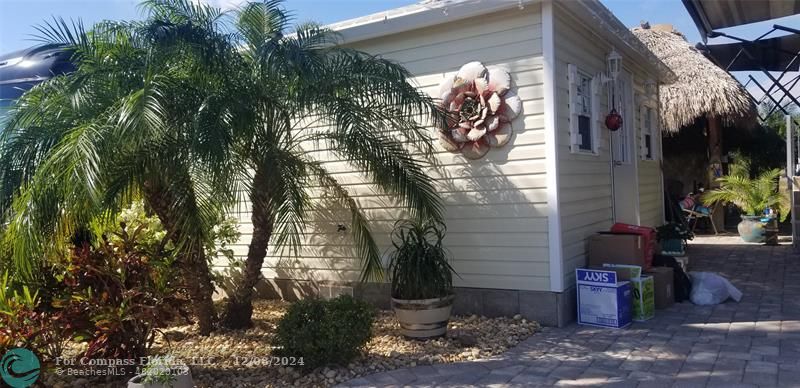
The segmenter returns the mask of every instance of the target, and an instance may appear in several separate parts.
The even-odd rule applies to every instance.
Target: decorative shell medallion
[[[453,77],[446,78],[440,85],[439,94],[442,106],[452,114],[447,126],[439,130],[440,144],[450,152],[462,152],[464,156],[470,159],[479,159],[486,155],[491,147],[501,147],[510,141],[512,134],[511,121],[521,113],[522,102],[512,85],[511,76],[506,70],[496,67],[486,67],[481,63],[476,61],[464,64]]]

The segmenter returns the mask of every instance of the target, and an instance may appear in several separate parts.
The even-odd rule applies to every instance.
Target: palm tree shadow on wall
[[[518,217],[532,218],[545,216],[547,206],[545,177],[543,172],[525,171],[523,167],[514,168],[510,175],[508,167],[512,164],[544,163],[544,158],[538,157],[508,159],[522,133],[542,130],[525,128],[525,108],[512,122],[513,134],[508,144],[499,148],[492,148],[487,155],[478,160],[469,160],[457,153],[452,155],[434,145],[446,161],[429,167],[429,172],[437,178],[437,187],[442,195],[448,232],[449,240],[462,249],[482,249],[492,246],[491,235],[517,233],[522,237],[518,239],[511,238],[513,247],[521,251],[532,246],[524,234],[541,233],[541,226],[525,223],[523,230],[482,230],[482,220],[499,220]],[[357,288],[361,264],[352,247],[349,211],[339,205],[322,200],[315,204],[315,210],[309,213],[300,254],[295,256],[282,252],[276,260],[274,253],[270,253],[266,263],[268,271],[274,272],[273,278],[262,277],[256,287],[258,297],[293,300],[310,295],[319,295],[322,286],[341,285]],[[362,209],[370,221],[370,228],[384,258],[384,267],[388,265],[385,253],[391,245],[391,231],[395,221],[410,216],[396,199],[369,186],[360,187],[370,192],[350,193],[362,204]],[[459,268],[464,261],[454,254],[453,261],[456,271],[465,276],[455,281],[469,286],[469,277],[476,274]],[[232,266],[228,273],[231,279],[241,278],[241,271]],[[483,254],[480,259],[490,262],[499,258]],[[470,236],[485,236],[470,242]],[[544,146],[537,143],[520,146]]]
[[[304,232],[301,238],[302,246],[296,251],[286,248],[276,250],[275,246],[270,246],[261,277],[256,286],[257,297],[268,299],[283,299],[291,301],[310,296],[320,295],[322,287],[340,286],[339,292],[352,293],[348,288],[356,285],[360,275],[361,262],[357,257],[353,248],[350,224],[351,216],[350,212],[334,201],[322,197],[314,199],[314,210],[308,213]],[[369,191],[369,196],[365,193],[350,193],[360,200],[369,199],[362,208],[369,218],[373,236],[383,252],[389,245],[389,236],[393,222],[392,217],[402,217],[405,212],[390,210],[400,207],[400,203],[392,197],[379,192],[374,187],[360,189]],[[243,276],[243,258],[237,258],[219,272],[220,286],[224,293],[232,289]],[[323,292],[321,296],[331,296]]]

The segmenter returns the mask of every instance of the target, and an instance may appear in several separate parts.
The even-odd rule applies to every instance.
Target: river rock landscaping
[[[421,365],[447,363],[485,358],[499,354],[516,345],[539,330],[539,324],[525,319],[518,315],[512,318],[490,318],[479,316],[452,316],[447,337],[423,341],[406,339],[400,335],[400,329],[391,311],[378,311],[373,328],[373,337],[368,344],[362,357],[345,366],[327,366],[303,375],[298,368],[283,365],[272,358],[270,345],[278,320],[282,317],[290,303],[282,301],[257,301],[254,307],[254,328],[241,331],[218,331],[207,337],[196,335],[196,326],[190,325],[169,328],[162,333],[151,351],[151,355],[168,355],[191,364],[191,372],[197,387],[280,387],[287,386],[310,387],[326,387],[358,377],[378,372]],[[46,371],[43,375],[46,386],[59,387],[97,386],[120,387],[120,381],[106,382],[60,377]],[[78,348],[70,348],[66,353],[79,352]]]

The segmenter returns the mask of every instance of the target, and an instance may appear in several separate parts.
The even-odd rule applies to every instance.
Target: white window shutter
[[[601,75],[599,74],[592,78],[591,87],[591,94],[592,98],[591,109],[591,122],[592,144],[592,150],[594,154],[599,154],[600,134],[600,126],[602,120],[600,110],[600,97],[602,85]]]
[[[652,160],[660,160],[661,150],[661,135],[662,135],[659,122],[658,112],[658,108],[653,108],[652,111],[651,123],[652,147]],[[657,107],[659,102],[655,101],[655,103]]]
[[[639,106],[639,123],[638,127],[639,131],[640,157],[642,160],[646,160],[647,156],[646,135],[649,129],[645,128],[646,118],[646,113],[647,109],[645,105],[641,104]]]
[[[570,124],[569,128],[570,134],[570,148],[573,153],[579,151],[580,138],[578,128],[578,108],[577,104],[578,96],[578,74],[577,67],[573,64],[568,64],[569,106],[569,116]]]

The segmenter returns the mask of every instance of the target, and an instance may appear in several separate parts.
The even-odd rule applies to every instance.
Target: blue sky
[[[138,0],[0,0],[0,52],[4,53],[29,46],[33,44],[30,35],[36,33],[32,26],[41,23],[52,15],[83,20],[86,25],[105,19],[129,19],[139,17]],[[624,23],[629,26],[637,25],[641,20],[647,20],[654,24],[666,22],[673,24],[693,41],[697,41],[699,36],[680,0],[601,0]],[[301,21],[314,20],[325,23],[329,23],[414,3],[418,0],[286,0],[286,7],[294,11],[296,18]],[[225,8],[234,7],[241,0],[196,0],[206,2]]]
[[[30,46],[36,43],[31,36],[36,33],[34,26],[53,16],[83,20],[87,25],[106,19],[132,19],[140,17],[138,6],[139,0],[0,0],[0,53],[5,53]],[[638,25],[640,21],[648,21],[652,24],[663,23],[671,23],[693,43],[700,40],[699,34],[680,0],[601,0],[624,24],[630,27]],[[294,12],[298,21],[313,20],[324,23],[339,21],[405,5],[414,3],[418,0],[286,0],[286,7]],[[735,35],[752,39],[767,31],[772,22],[766,22],[725,30]],[[193,0],[206,2],[222,8],[233,8],[244,0]],[[800,14],[778,20],[777,23],[800,28]],[[723,38],[710,41],[710,43],[727,41]]]

